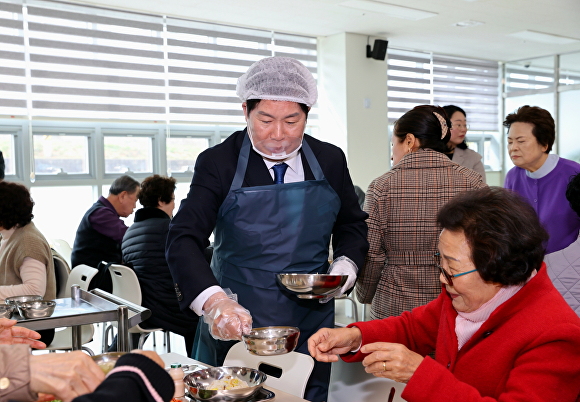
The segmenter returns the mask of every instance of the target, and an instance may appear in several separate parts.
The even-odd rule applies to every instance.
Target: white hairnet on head
[[[317,102],[317,93],[316,82],[310,71],[301,63],[296,59],[285,57],[270,57],[258,61],[251,65],[246,73],[239,78],[237,84],[236,92],[239,98],[243,101],[254,99],[259,99],[296,102],[305,104],[310,107]]]

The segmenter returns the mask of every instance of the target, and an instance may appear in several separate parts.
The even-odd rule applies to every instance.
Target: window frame
[[[68,173],[68,172],[53,174],[36,174],[36,159],[34,153],[34,144],[30,143],[32,160],[30,167],[33,171],[35,175],[35,181],[43,182],[56,180],[60,181],[75,180],[92,179],[96,178],[95,157],[94,159],[95,149],[95,129],[91,127],[73,126],[66,127],[57,125],[46,125],[40,124],[36,125],[33,123],[31,127],[31,133],[30,135],[31,141],[34,141],[34,135],[41,135],[78,136],[87,136],[87,155],[88,173]]]

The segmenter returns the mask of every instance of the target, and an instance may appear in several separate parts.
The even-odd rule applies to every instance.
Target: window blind
[[[0,114],[39,117],[153,121],[245,124],[240,103],[235,92],[236,81],[254,61],[274,55],[294,57],[303,62],[316,76],[317,66],[317,39],[268,31],[134,13],[44,0],[27,0],[25,6],[22,0],[0,0]],[[309,125],[316,120],[318,114],[314,111],[310,113]]]
[[[469,59],[433,54],[433,82],[434,104],[441,106],[452,104],[463,108],[466,112],[471,130],[482,131],[497,131],[498,127],[499,93],[499,70],[497,62],[483,60]]]
[[[37,116],[78,117],[136,119],[158,120],[164,118],[164,76],[163,31],[162,18],[66,4],[30,0],[28,4],[28,22],[30,49],[32,115]]]
[[[178,120],[208,122],[213,121],[239,123],[244,123],[241,102],[235,93],[237,78],[244,73],[251,64],[258,60],[272,55],[272,32],[183,20],[167,19],[167,41],[169,116],[172,121]]]
[[[316,77],[317,67],[316,38],[291,35],[260,30],[174,19],[167,19],[167,27],[169,114],[170,120],[175,121],[219,122],[244,124],[244,120],[240,101],[235,92],[237,80],[253,63],[265,57],[276,56],[294,57],[304,63]],[[311,113],[308,118],[311,125],[317,118],[316,113]]]
[[[0,114],[13,116],[14,115],[25,116],[27,113],[26,90],[26,67],[25,54],[24,27],[22,11],[22,6],[18,4],[0,2]]]
[[[388,52],[388,114],[389,124],[392,124],[407,111],[420,104],[433,104],[441,106],[452,104],[459,106],[466,111],[471,129],[479,131],[497,131],[498,125],[499,95],[499,70],[497,62],[463,58],[390,48]]]
[[[388,105],[388,118],[389,124],[392,124],[407,111],[420,104],[431,104],[432,100],[431,83],[432,83],[431,64],[431,54],[390,48],[388,50],[387,67]]]

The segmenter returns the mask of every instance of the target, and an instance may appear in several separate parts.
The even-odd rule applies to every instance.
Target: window
[[[388,48],[388,117],[391,130],[395,121],[407,111],[420,104],[432,104],[442,106],[453,104],[466,110],[468,122],[471,128],[467,135],[468,146],[483,155],[484,164],[487,170],[500,170],[499,121],[499,68],[497,62],[438,55],[429,53]]]
[[[0,151],[2,152],[5,163],[5,175],[16,175],[14,154],[15,149],[14,144],[14,135],[10,134],[5,134],[4,130],[0,130]]]
[[[34,144],[34,151],[35,173],[39,175],[64,174],[89,174],[88,141],[88,136],[67,135],[63,133],[52,133],[48,132],[43,134],[34,134],[33,138]]]
[[[203,138],[184,135],[174,135],[166,139],[167,159],[168,170],[173,173],[192,173],[194,168],[197,157],[201,152],[209,147],[209,138]]]
[[[105,136],[104,138],[105,170],[105,174],[114,174],[153,173],[152,146],[152,137],[128,136]]]
[[[506,82],[505,87],[508,96],[519,96],[540,90],[553,90],[555,78],[554,62],[554,58],[551,56],[526,61],[522,61],[507,63],[505,67],[506,74],[505,79]]]
[[[72,247],[77,228],[82,218],[91,205],[95,202],[92,186],[56,186],[46,187],[34,186],[30,189],[32,198],[35,203],[33,211],[34,215],[33,221],[38,228],[47,239],[65,239]]]

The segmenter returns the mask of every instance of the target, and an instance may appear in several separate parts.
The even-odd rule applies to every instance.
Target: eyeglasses
[[[470,126],[467,124],[452,124],[451,127],[451,129],[463,129],[469,130]]]
[[[453,278],[456,278],[467,274],[472,273],[477,271],[477,269],[452,275],[447,272],[439,263],[440,257],[441,257],[439,252],[438,252],[434,254],[435,264],[445,279],[446,283],[450,286],[453,286]]]

